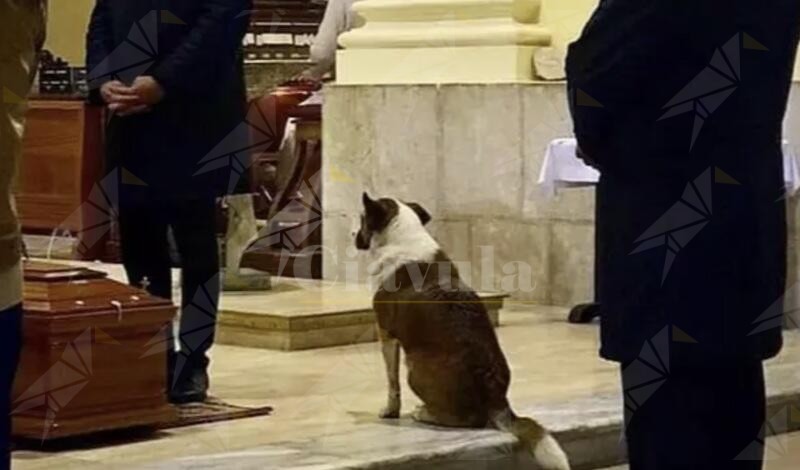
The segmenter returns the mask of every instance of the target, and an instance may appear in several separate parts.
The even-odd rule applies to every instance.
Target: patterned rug
[[[268,406],[258,407],[244,407],[230,404],[216,398],[209,398],[205,403],[196,403],[176,406],[177,412],[177,420],[167,423],[159,427],[159,429],[169,429],[234,420],[270,415],[274,408]]]
[[[13,450],[43,452],[55,452],[94,449],[137,442],[144,442],[163,437],[162,431],[197,425],[237,420],[256,417],[269,416],[273,410],[270,406],[248,407],[233,405],[215,398],[210,398],[205,402],[175,406],[175,419],[157,426],[114,430],[45,441],[26,439],[14,439],[11,446]]]

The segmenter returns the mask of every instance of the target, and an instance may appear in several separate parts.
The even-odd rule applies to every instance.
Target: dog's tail
[[[508,432],[516,436],[520,441],[533,455],[535,461],[543,470],[570,470],[568,458],[559,444],[546,429],[533,419],[516,416],[510,408],[506,409],[495,414],[492,418],[492,422],[497,429]]]

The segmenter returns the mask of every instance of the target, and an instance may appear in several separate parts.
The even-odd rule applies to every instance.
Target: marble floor
[[[411,436],[437,436],[443,433],[436,430],[417,431],[404,429],[405,425],[382,423],[376,417],[385,393],[383,366],[377,344],[367,344],[289,353],[218,345],[213,352],[213,393],[230,402],[247,405],[269,404],[275,407],[274,416],[173,430],[134,440],[53,453],[22,451],[15,453],[14,464],[16,470],[135,468],[176,461],[193,462],[194,467],[205,460],[269,454],[271,461],[279,462],[286,447],[280,443],[313,441],[316,450],[333,450],[342,446],[367,446],[360,440],[387,439],[405,432]],[[511,303],[503,313],[499,334],[513,370],[512,403],[523,412],[535,411],[546,424],[559,430],[560,410],[572,408],[574,403],[618,394],[617,366],[597,359],[597,327],[569,325],[565,321],[565,309]],[[786,353],[769,365],[768,375],[782,374],[784,383],[787,371],[800,371],[800,333],[788,334]],[[409,392],[405,394],[404,412],[410,412],[416,402]],[[346,468],[343,463],[341,467],[296,465],[291,468]],[[193,468],[175,464],[157,468]],[[800,373],[791,381],[800,384]],[[290,468],[280,465],[259,468]],[[616,403],[612,401],[610,407],[616,412]]]

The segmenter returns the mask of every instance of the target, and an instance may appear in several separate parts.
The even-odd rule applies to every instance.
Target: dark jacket
[[[98,0],[92,15],[87,42],[87,65],[93,99],[99,99],[98,89],[104,83],[115,78],[130,84],[139,75],[152,75],[166,91],[165,99],[149,113],[125,118],[111,117],[107,131],[109,170],[117,169],[127,183],[121,187],[122,198],[143,195],[189,197],[219,193],[228,188],[231,173],[236,171],[224,153],[239,151],[247,142],[225,142],[223,151],[218,147],[244,119],[246,109],[241,47],[249,22],[252,0]],[[205,163],[216,157],[210,153],[222,153],[213,172]]]
[[[786,277],[786,228],[781,145],[783,123],[800,28],[800,2],[791,0],[602,0],[580,38],[570,46],[567,63],[570,102],[578,144],[600,167],[602,176],[597,191],[597,297],[602,306],[602,356],[626,363],[646,353],[653,341],[664,329],[670,333],[669,356],[675,361],[712,365],[721,360],[759,360],[774,356],[781,348],[780,318]]]

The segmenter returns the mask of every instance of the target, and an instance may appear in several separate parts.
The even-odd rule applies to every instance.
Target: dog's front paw
[[[400,417],[400,413],[401,407],[399,402],[395,403],[389,403],[386,407],[382,409],[379,415],[381,419],[397,419]]]

